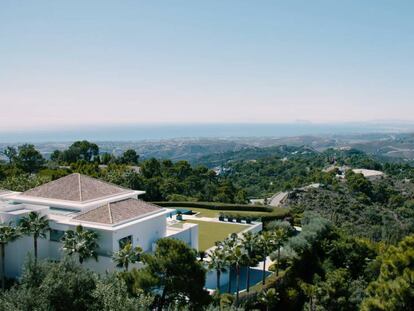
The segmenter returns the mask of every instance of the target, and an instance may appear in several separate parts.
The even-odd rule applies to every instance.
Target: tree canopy
[[[153,292],[153,290],[160,289],[158,300],[158,310],[162,310],[163,306],[167,304],[174,304],[183,306],[188,305],[193,310],[198,310],[209,303],[209,296],[204,287],[206,271],[202,265],[197,259],[196,252],[188,247],[184,242],[174,239],[164,238],[157,241],[156,249],[154,254],[145,254],[142,256],[145,266],[143,269],[134,271],[135,285],[149,292],[157,293],[158,291]]]
[[[396,246],[390,246],[387,251],[377,259],[381,263],[379,277],[368,285],[367,290],[367,296],[363,302],[361,309],[365,311],[382,310],[392,311],[403,310],[414,310],[414,234],[406,237]]]

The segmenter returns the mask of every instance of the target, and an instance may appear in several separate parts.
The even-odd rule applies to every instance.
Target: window
[[[51,229],[50,232],[50,241],[60,242],[62,238],[63,237],[65,232],[60,230]]]
[[[133,242],[132,235],[130,235],[128,236],[123,238],[119,240],[119,247],[120,249],[124,248],[125,245],[129,243],[133,244],[131,243]]]

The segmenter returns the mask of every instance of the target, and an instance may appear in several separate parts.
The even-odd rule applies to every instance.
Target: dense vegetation
[[[337,228],[332,222],[313,213],[305,213],[302,219],[302,231],[297,235],[289,223],[277,221],[269,224],[266,231],[260,234],[245,233],[242,237],[232,235],[223,241],[217,243],[217,248],[209,254],[211,259],[205,264],[197,257],[197,253],[182,242],[172,239],[162,239],[157,242],[157,250],[152,254],[142,254],[140,249],[132,249],[128,243],[118,252],[113,255],[113,260],[124,270],[100,276],[84,268],[83,261],[94,259],[94,251],[98,248],[96,235],[80,227],[64,234],[63,249],[68,256],[58,263],[33,260],[29,255],[23,275],[17,282],[0,295],[0,310],[204,310],[232,310],[234,306],[248,310],[411,310],[414,302],[412,283],[414,256],[414,235],[407,236],[395,246],[352,237]],[[206,267],[216,272],[219,279],[222,272],[228,271],[236,276],[236,295],[217,292],[211,298],[203,288]],[[242,267],[254,266],[269,255],[275,262],[272,276],[257,285],[247,284],[247,292],[239,293],[240,273],[249,274],[249,268],[242,270]],[[40,221],[33,216],[16,228],[16,239],[21,231]],[[145,265],[143,269],[128,270],[128,263],[142,261]],[[0,242],[4,243],[6,235],[1,229]],[[69,255],[77,253],[78,264]],[[11,227],[1,226],[9,231]],[[47,230],[45,224],[42,230]]]
[[[310,183],[318,179],[321,174],[321,171],[326,163],[326,157],[315,153],[306,153],[304,154],[293,154],[290,158],[271,157],[230,162],[225,166],[226,172],[224,175],[230,179],[239,187],[245,189],[249,197],[268,197],[277,192],[283,190],[289,190],[295,187],[299,187]]]
[[[338,166],[348,166],[352,168],[360,168],[380,170],[397,179],[414,178],[414,168],[408,164],[383,162],[355,149],[345,150],[328,149],[322,152],[317,152],[311,148],[280,146],[269,148],[250,148],[235,152],[229,152],[222,154],[203,157],[202,163],[208,166],[216,164],[221,168],[222,174],[232,180],[235,185],[244,189],[249,197],[268,197],[276,192],[304,186],[312,182],[319,182],[323,183],[332,182],[335,175],[323,173],[323,169],[334,164]]]
[[[210,202],[245,203],[248,197],[267,197],[278,191],[289,191],[288,199],[282,204],[290,209],[288,222],[269,222],[264,233],[240,238],[233,236],[219,243],[209,262],[204,264],[194,251],[177,241],[161,240],[155,254],[141,254],[140,250],[126,247],[112,258],[124,271],[101,277],[83,268],[83,261],[94,257],[94,237],[81,229],[65,234],[64,249],[69,254],[78,254],[79,264],[67,259],[59,263],[29,261],[22,279],[0,296],[0,310],[136,310],[139,304],[143,309],[196,310],[230,310],[237,307],[248,310],[412,310],[414,306],[414,168],[404,163],[386,163],[356,150],[329,150],[318,152],[307,148],[283,147],[264,149],[248,149],[203,159],[206,164],[220,165],[223,173],[219,176],[204,166],[191,166],[188,162],[150,159],[140,162],[138,155],[130,150],[119,157],[99,154],[94,145],[87,142],[76,142],[66,151],[54,153],[52,159],[46,160],[30,144],[5,150],[6,161],[0,165],[0,187],[20,191],[73,172],[79,172],[134,189],[145,189],[147,200],[166,200],[181,201],[180,206],[192,206],[196,200],[199,208],[220,208],[225,205]],[[254,266],[269,255],[274,261],[273,274],[260,284],[250,284],[247,292],[234,294],[218,293],[210,298],[204,290],[204,272],[207,267],[219,274],[227,270],[239,277],[245,267]],[[387,175],[383,178],[371,181],[359,174],[354,173],[348,168],[361,168],[381,170]],[[0,242],[3,246],[18,237],[18,233],[7,227],[0,227]],[[337,169],[323,170],[333,164],[347,167],[345,178],[337,178]],[[22,233],[42,238],[29,223],[22,226]],[[146,267],[140,270],[130,269],[130,264],[138,261],[144,262]],[[72,243],[80,237],[89,241],[79,246]],[[320,183],[320,188],[301,188],[311,183]],[[266,212],[269,207],[253,207],[258,211]],[[292,223],[302,228],[299,233],[293,229]],[[246,208],[230,205],[238,210]]]
[[[163,311],[163,306],[172,310],[197,310],[209,304],[211,298],[203,288],[205,277],[205,270],[196,257],[196,252],[190,249],[182,242],[174,240],[164,239],[158,241],[159,247],[154,255],[146,254],[142,259],[147,265],[147,269],[112,273],[105,276],[100,276],[78,264],[71,257],[66,257],[58,263],[42,261],[36,262],[29,257],[22,276],[15,285],[0,295],[0,310],[5,311],[14,310],[18,311],[29,310],[57,310],[61,311],[86,310],[114,310],[125,311],[158,309]],[[159,286],[164,289],[162,295],[157,295]],[[181,271],[192,271],[187,275]]]
[[[341,183],[335,186],[328,185],[324,188],[316,189],[311,189],[307,191],[295,191],[291,193],[285,205],[290,207],[298,220],[303,212],[311,210],[316,212],[330,220],[336,225],[347,231],[350,234],[361,237],[365,237],[375,241],[383,241],[394,243],[398,241],[406,235],[414,232],[414,188],[411,182],[397,181],[393,183],[389,180],[380,181],[372,183],[364,179],[363,183],[354,184],[351,178],[345,183]]]
[[[233,162],[245,160],[249,160],[263,158],[275,157],[282,158],[290,155],[293,153],[316,153],[312,148],[302,147],[296,147],[292,146],[280,145],[281,146],[269,147],[265,148],[251,147],[246,147],[240,150],[236,151],[228,151],[220,153],[212,153],[199,158],[193,163],[205,165],[209,167],[221,166],[225,165],[229,162]]]
[[[213,201],[229,203],[246,203],[247,199],[245,191],[237,187],[227,178],[218,176],[212,171],[203,166],[192,167],[187,161],[174,162],[167,160],[147,159],[138,163],[139,157],[134,150],[126,150],[119,158],[106,153],[99,154],[99,149],[96,144],[85,141],[80,141],[72,144],[67,150],[54,152],[48,161],[31,145],[22,145],[17,149],[9,147],[3,152],[9,161],[0,163],[0,188],[18,191],[23,191],[54,179],[76,172],[89,175],[113,183],[133,189],[145,190],[144,199],[152,201],[164,200],[187,201]]]
[[[280,302],[284,309],[295,309],[326,310],[411,310],[414,297],[412,290],[413,261],[412,236],[407,237],[395,247],[358,238],[350,237],[339,230],[330,222],[313,214],[308,214],[303,220],[302,232],[288,241],[283,252],[284,261],[287,268],[284,277],[274,284],[280,294]]]
[[[237,156],[233,153],[229,153],[232,159],[223,164],[224,171],[223,175],[232,181],[236,186],[246,190],[248,197],[268,198],[279,191],[289,191],[289,196],[284,206],[290,208],[296,222],[300,223],[301,215],[306,211],[314,211],[325,217],[352,235],[360,237],[365,237],[375,241],[397,242],[406,235],[414,232],[414,185],[411,181],[414,177],[414,168],[407,164],[391,163],[384,163],[357,150],[337,150],[329,149],[320,153],[303,148],[287,147],[267,150],[261,151],[250,149],[239,151]],[[360,168],[380,170],[387,175],[382,179],[371,181],[358,174],[352,173],[351,168]],[[345,167],[346,175],[343,179],[337,177],[338,170],[334,167]],[[320,188],[302,188],[312,183],[320,183]],[[274,149],[276,156],[269,156],[267,152]],[[330,171],[323,169],[332,166]]]

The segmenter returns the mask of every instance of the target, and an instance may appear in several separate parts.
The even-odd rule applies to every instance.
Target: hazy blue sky
[[[382,119],[414,120],[414,1],[357,0],[353,1],[293,1],[229,1],[223,0],[189,1],[40,1],[1,0],[0,8],[0,129],[38,128],[91,124],[207,122],[290,122],[300,120],[319,122],[356,121]]]

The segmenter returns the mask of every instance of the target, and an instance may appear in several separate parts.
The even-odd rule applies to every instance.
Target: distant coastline
[[[185,124],[179,125],[172,124],[162,125],[158,124],[150,125],[144,125],[94,126],[65,129],[32,130],[10,131],[0,131],[0,143],[31,142],[61,142],[85,139],[96,141],[128,141],[157,140],[179,138],[219,138],[242,137],[273,137],[278,138],[283,137],[309,135],[319,135],[385,133],[414,132],[414,123],[404,122],[391,122],[343,123],[322,124],[302,122],[297,123],[259,124]]]

